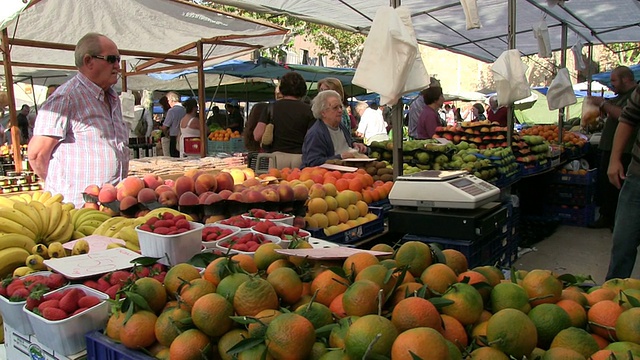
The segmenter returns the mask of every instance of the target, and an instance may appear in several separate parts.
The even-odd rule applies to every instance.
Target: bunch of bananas
[[[107,220],[111,218],[110,214],[91,208],[84,208],[80,209],[75,209],[71,210],[71,220],[74,230],[72,234],[72,239],[79,239],[94,234],[94,231]]]
[[[56,241],[51,243],[48,247],[44,244],[35,244],[31,250],[31,255],[27,256],[23,264],[13,270],[13,276],[24,276],[37,271],[43,271],[48,269],[44,262],[46,259],[53,258],[61,258],[67,256],[68,252],[64,247],[62,243]],[[70,254],[75,255],[85,254],[89,252],[89,243],[84,239],[80,239],[75,242]]]

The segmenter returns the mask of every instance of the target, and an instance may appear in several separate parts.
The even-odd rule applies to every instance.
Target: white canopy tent
[[[93,32],[105,34],[117,44],[122,58],[122,89],[127,90],[127,77],[145,75],[140,81],[147,81],[146,73],[197,67],[201,71],[203,66],[211,65],[252,52],[260,48],[277,46],[282,43],[287,30],[271,23],[248,19],[184,1],[176,0],[31,0],[26,7],[16,16],[11,13],[1,13],[8,17],[0,20],[2,35],[1,39],[4,69],[0,75],[4,75],[7,84],[13,83],[13,74],[24,76],[36,69],[52,69],[58,71],[75,71],[73,50],[78,40],[86,33]],[[200,71],[197,76],[201,107],[204,107],[204,74]],[[16,119],[15,109],[10,108],[12,125]],[[13,99],[13,87],[7,86],[8,96]],[[14,155],[19,159],[19,152],[16,147]],[[7,0],[13,3],[23,0]],[[204,123],[203,114],[200,121]]]

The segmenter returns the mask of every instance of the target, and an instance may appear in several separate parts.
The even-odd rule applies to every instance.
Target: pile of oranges
[[[105,333],[130,348],[145,349],[157,358],[186,359],[216,358],[227,359],[362,359],[366,358],[415,359],[523,359],[610,359],[612,354],[619,359],[640,356],[640,307],[636,307],[640,294],[640,279],[612,279],[588,291],[547,270],[512,271],[512,279],[508,282],[499,268],[487,265],[468,269],[468,260],[457,250],[447,249],[435,256],[430,245],[410,240],[395,248],[384,244],[375,245],[371,250],[387,252],[378,257],[368,252],[356,252],[343,259],[313,264],[306,258],[285,255],[275,251],[281,247],[276,243],[261,244],[253,257],[243,254],[224,256],[215,259],[202,271],[189,264],[178,264],[167,272],[163,282],[152,278],[138,282],[130,291],[140,295],[129,305],[138,308],[131,314],[115,311],[108,322]],[[289,248],[311,248],[309,243],[297,239]]]
[[[557,125],[535,125],[535,126],[521,130],[521,135],[537,135],[542,136],[546,140],[553,144],[558,144],[558,129]],[[569,145],[569,144],[581,147],[587,142],[584,139],[572,132],[567,131],[563,131],[563,137],[562,141],[565,145]]]
[[[208,138],[209,140],[214,141],[228,141],[231,139],[236,138],[240,138],[241,134],[237,131],[233,131],[229,128],[225,129],[220,129],[209,133]]]

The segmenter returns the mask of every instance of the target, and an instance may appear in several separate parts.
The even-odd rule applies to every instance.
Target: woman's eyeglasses
[[[119,63],[121,58],[119,55],[108,55],[104,56],[100,55],[93,55],[90,57],[100,59],[106,61],[111,64]]]

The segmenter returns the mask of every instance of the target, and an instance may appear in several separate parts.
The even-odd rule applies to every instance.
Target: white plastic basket
[[[109,316],[108,309],[108,302],[102,301],[97,305],[71,317],[62,320],[52,321],[46,319],[30,311],[23,307],[23,312],[27,314],[28,319],[34,331],[37,340],[45,346],[63,355],[67,356],[78,353],[86,348],[85,334],[91,331],[103,328],[106,324]],[[92,295],[104,300],[108,299],[108,295],[101,292],[80,284],[72,284],[51,292],[58,292],[73,288],[78,288],[88,295]]]
[[[228,250],[229,254],[244,254],[254,257],[255,252],[242,251],[234,249],[230,249],[227,247],[221,245],[221,243],[228,243],[232,237],[222,240],[216,241],[216,248],[222,252],[224,255]],[[253,233],[263,235],[265,239],[267,239],[273,243],[280,244],[281,240],[279,237],[273,236],[252,231],[243,230],[234,236],[241,236],[247,233]]]
[[[285,217],[277,219],[268,219],[253,217],[246,214],[241,215],[245,218],[254,220],[258,221],[262,221],[269,220],[275,223],[280,223],[288,225],[293,225],[293,224],[295,217],[294,215],[289,215]]]
[[[301,240],[307,241],[309,240],[311,233],[303,229],[300,229],[299,232],[301,235],[299,236]],[[292,241],[292,240],[281,239],[279,243],[280,246],[284,249],[288,248]],[[285,227],[292,227],[292,225],[289,225],[281,222],[279,223],[276,222],[276,226]],[[271,235],[261,232],[254,229],[255,225],[250,229],[255,232],[266,235]]]
[[[227,229],[232,231],[232,233],[222,238],[212,241],[202,241],[202,246],[206,249],[217,249],[216,245],[217,241],[219,241],[227,239],[239,233],[241,230],[239,227],[228,225],[216,223],[211,223],[213,224],[208,224],[204,225],[203,232],[204,228],[213,227],[215,227],[223,229]]]
[[[153,233],[139,229],[139,226],[135,228],[139,239],[141,253],[143,256],[159,258],[158,262],[170,266],[185,262],[189,260],[195,255],[201,252],[202,246],[202,230],[204,225],[194,222],[189,222],[191,226],[191,230],[175,235],[162,235]]]

